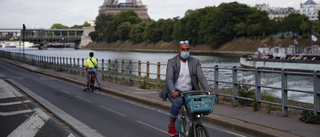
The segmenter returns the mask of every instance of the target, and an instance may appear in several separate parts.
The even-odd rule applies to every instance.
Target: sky
[[[0,28],[22,28],[22,23],[28,28],[40,28],[49,29],[52,25],[56,23],[60,23],[69,27],[76,25],[82,25],[87,20],[94,20],[98,16],[98,12],[99,8],[103,4],[104,0],[0,0]],[[143,4],[147,5],[150,18],[156,21],[162,18],[164,19],[173,18],[179,16],[180,18],[184,17],[184,13],[189,9],[193,10],[203,8],[209,6],[218,6],[222,3],[227,3],[236,1],[239,3],[245,4],[252,7],[256,4],[260,4],[264,3],[269,4],[270,7],[294,7],[297,11],[300,7],[300,3],[306,2],[308,0],[142,0]],[[320,0],[313,0],[319,4]],[[119,2],[125,2],[125,0],[119,0]]]

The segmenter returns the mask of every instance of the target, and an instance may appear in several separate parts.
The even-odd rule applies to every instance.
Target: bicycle
[[[91,90],[93,93],[95,89],[94,85],[95,81],[94,72],[89,72],[89,78],[88,82],[89,92]]]
[[[181,98],[182,96],[184,104],[188,110],[187,110],[191,115],[191,121],[188,132],[185,130],[186,125],[186,121],[184,108],[182,108],[181,115],[182,116],[178,116],[175,122],[175,124],[176,130],[179,134],[173,137],[209,137],[208,131],[202,123],[200,119],[202,115],[206,115],[210,114],[213,110],[213,105],[214,107],[216,95],[210,95],[209,92],[204,91],[194,90],[195,91],[191,91],[183,92],[181,94]],[[187,95],[186,99],[183,97]]]
[[[89,92],[91,90],[93,93],[95,89],[94,85],[95,81],[94,72],[89,72],[88,87]],[[86,66],[86,71],[87,73],[88,69]],[[84,91],[86,91],[85,89]]]

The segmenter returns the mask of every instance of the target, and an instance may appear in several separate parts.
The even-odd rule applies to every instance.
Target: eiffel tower
[[[119,1],[117,0],[104,0],[104,2],[102,6],[100,6],[99,13],[99,14],[101,13],[110,14],[114,15],[119,13],[122,11],[132,10],[136,12],[138,16],[139,17],[144,20],[150,19],[150,18],[147,12],[147,5],[143,5],[142,0],[126,0],[126,2],[124,3],[119,3]]]

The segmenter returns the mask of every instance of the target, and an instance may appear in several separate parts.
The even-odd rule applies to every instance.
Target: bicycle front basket
[[[192,95],[187,97],[186,98],[186,104],[188,109],[191,114],[198,113],[202,113],[203,115],[207,115],[211,113],[212,113],[215,102],[216,95]]]

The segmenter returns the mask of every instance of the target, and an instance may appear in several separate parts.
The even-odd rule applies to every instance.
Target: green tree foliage
[[[127,11],[122,11],[118,14],[115,15],[113,20],[110,23],[106,23],[109,24],[103,29],[104,37],[107,42],[114,42],[118,40],[125,40],[129,38],[129,35],[130,29],[133,27],[131,26],[139,23],[142,22],[142,19],[138,17],[136,13],[134,11],[130,10]],[[122,30],[117,30],[117,29],[121,29]],[[125,31],[126,32],[121,32],[121,31]],[[129,25],[130,24],[132,25]]]
[[[134,25],[133,24],[131,31],[130,29],[129,35],[131,42],[135,43],[133,44],[139,43],[144,41],[143,36],[143,32],[145,31],[146,27],[146,23],[145,21],[138,24]]]
[[[174,40],[178,41],[183,40],[189,40],[191,45],[208,44],[215,48],[219,48],[220,45],[224,43],[240,37],[249,37],[253,38],[259,36],[269,36],[281,32],[297,32],[301,34],[305,33],[306,34],[310,33],[312,26],[316,31],[320,32],[320,23],[317,21],[313,27],[307,16],[293,13],[281,20],[270,20],[268,16],[267,12],[258,10],[236,2],[229,3],[223,3],[216,7],[206,7],[201,9],[191,10],[186,10],[184,18],[177,17],[170,19],[161,19],[157,21],[151,20],[141,20],[134,11],[130,10],[121,12],[115,15],[110,15],[100,14],[96,19],[96,34],[90,34],[93,40],[98,41],[114,42],[118,40],[124,41],[129,40],[135,43],[144,42],[142,41],[155,43],[162,40],[162,41],[169,42]]]
[[[123,22],[125,23],[121,23],[116,30],[115,34],[118,39],[122,41],[124,41],[128,39],[129,39],[129,35],[128,35],[132,27],[131,23],[129,22]]]
[[[105,36],[105,28],[111,24],[114,18],[114,16],[110,14],[106,15],[107,14],[99,14],[96,18],[95,23],[96,27],[95,25],[95,33],[97,34],[92,34],[92,36],[96,36],[96,38],[91,38],[96,40],[93,41],[103,41]]]
[[[67,29],[70,27],[60,24],[61,23],[56,23],[55,25],[54,23],[50,29]]]
[[[295,32],[299,32],[297,33],[302,34],[307,31],[309,31],[310,32],[312,28],[312,23],[308,18],[307,16],[296,13],[292,13],[287,16],[288,17],[283,18],[283,19],[280,25],[280,31],[283,32],[288,32],[290,31]],[[303,25],[300,24],[304,23],[303,24]]]

